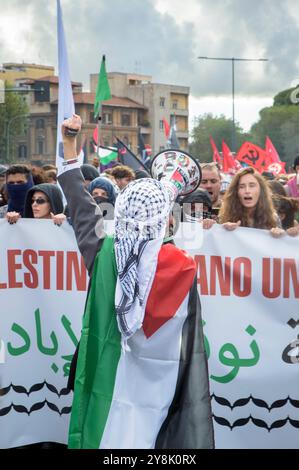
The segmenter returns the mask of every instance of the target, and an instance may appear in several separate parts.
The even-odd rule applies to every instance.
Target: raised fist
[[[62,124],[62,133],[64,136],[71,137],[76,137],[79,132],[80,132],[82,124],[82,121],[79,115],[74,114],[71,118],[65,119]]]

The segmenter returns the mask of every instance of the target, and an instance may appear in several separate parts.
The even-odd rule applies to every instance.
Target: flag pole
[[[94,117],[98,119],[97,124],[98,135],[97,144],[97,158],[99,158],[99,153],[100,133],[102,126],[102,102],[111,98],[111,94],[108,80],[106,71],[105,60],[106,60],[105,55],[103,55],[100,70],[96,92],[94,108],[95,113]],[[100,171],[101,169],[101,162],[100,164]]]
[[[102,120],[102,105],[100,102],[99,110],[97,126],[98,132],[97,146],[96,150],[97,154],[97,157],[99,161],[99,167],[100,171],[99,174],[101,171],[101,164],[99,156],[99,149],[100,135]]]

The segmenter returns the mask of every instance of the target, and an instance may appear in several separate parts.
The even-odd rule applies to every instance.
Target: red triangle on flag
[[[196,271],[196,264],[192,257],[186,252],[177,248],[174,244],[166,244],[161,247],[158,257],[158,262],[155,276],[147,302],[143,324],[143,329],[146,337],[148,338],[154,334],[158,329],[175,315],[178,309],[187,295],[193,283]]]

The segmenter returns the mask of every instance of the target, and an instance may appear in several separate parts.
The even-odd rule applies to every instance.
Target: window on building
[[[36,122],[36,129],[44,129],[45,127],[45,123],[44,119],[37,119]]]
[[[178,109],[178,100],[173,100],[172,103],[172,108],[174,109]]]
[[[165,97],[160,97],[160,107],[163,107],[164,109],[165,105]]]
[[[42,155],[44,154],[44,141],[42,140],[38,140],[37,143],[37,154]]]
[[[163,151],[165,149],[165,145],[164,147],[163,145],[159,147],[159,151]]]
[[[160,120],[159,123],[159,127],[160,131],[163,131],[164,129],[164,124],[163,120]]]
[[[19,144],[18,151],[18,158],[23,159],[27,159],[27,146],[23,144],[21,144],[20,146]]]
[[[111,125],[113,124],[112,113],[103,113],[103,124],[107,125]]]
[[[121,118],[121,125],[124,126],[131,126],[131,114],[127,113],[122,113]]]

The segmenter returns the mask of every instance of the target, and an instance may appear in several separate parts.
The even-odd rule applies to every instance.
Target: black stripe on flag
[[[162,425],[157,438],[155,447],[158,449],[209,449],[214,448],[214,439],[210,393],[209,388],[208,371],[206,354],[204,350],[204,343],[200,301],[197,290],[197,280],[196,276],[189,294],[188,310],[188,314],[183,327],[180,362],[176,389],[173,401],[169,409],[167,417]]]

